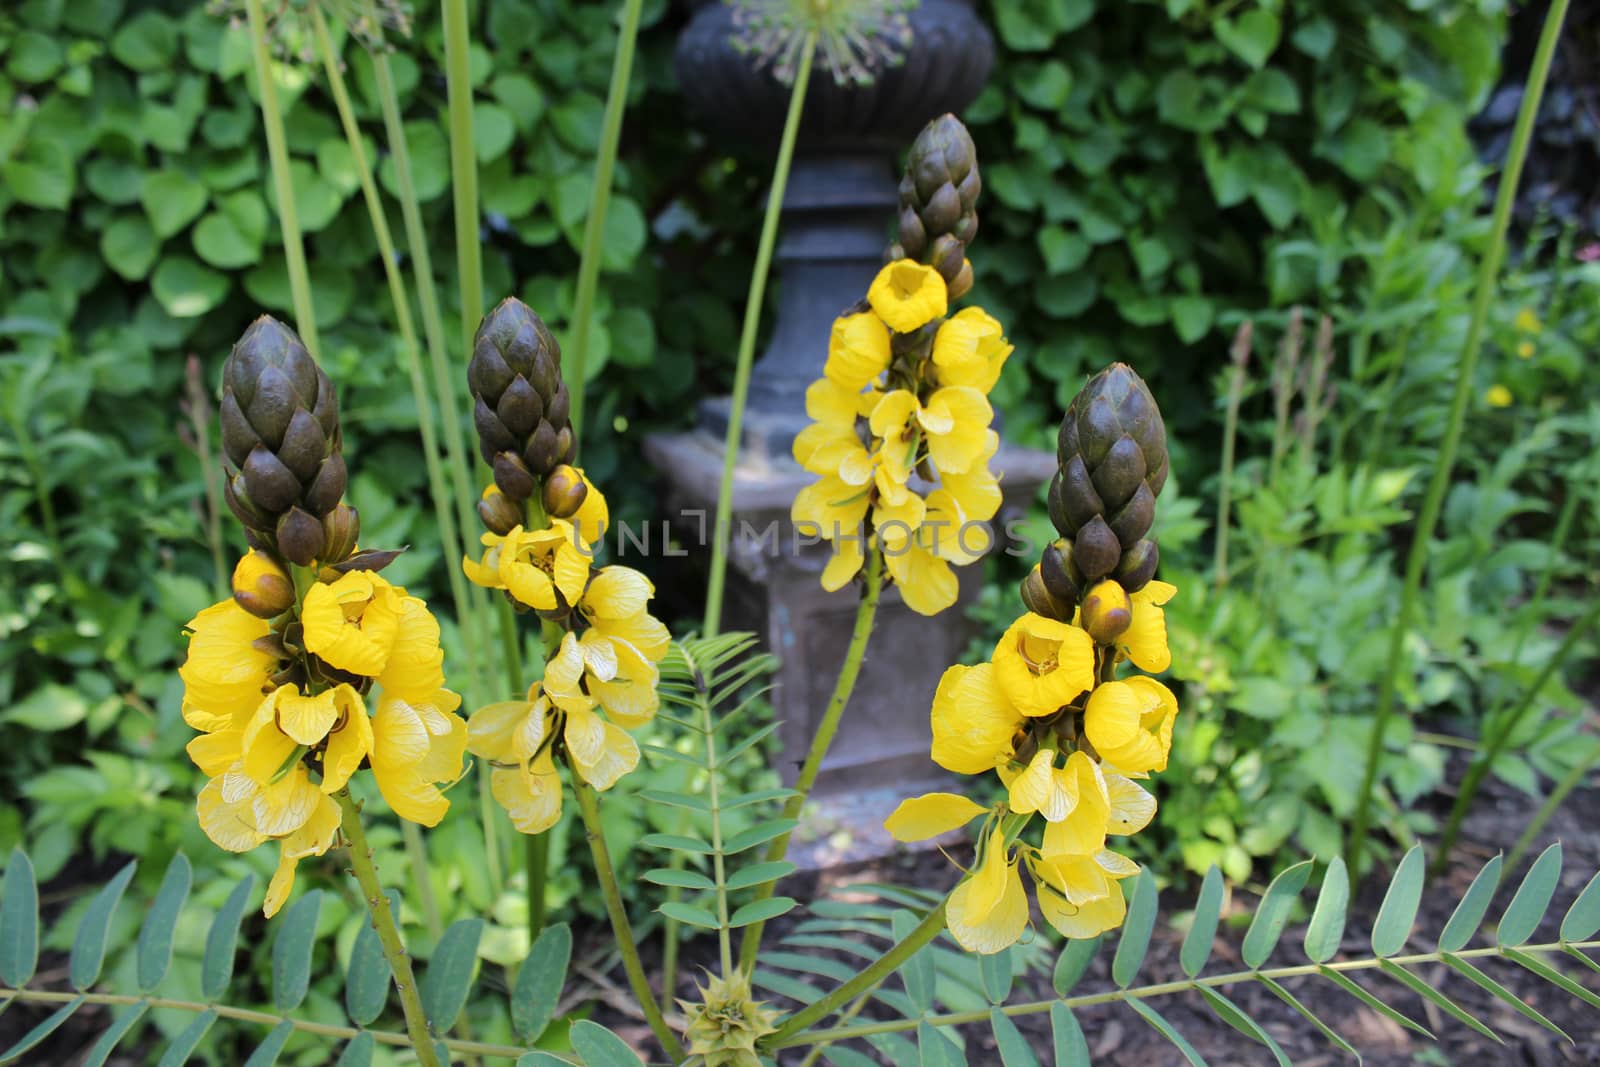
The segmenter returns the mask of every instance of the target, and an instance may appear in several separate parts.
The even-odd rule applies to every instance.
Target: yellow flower
[[[270,634],[269,622],[252,616],[230,598],[204,609],[185,625],[190,634],[187,659],[178,672],[184,684],[182,715],[188,724],[198,730],[213,731],[238,726],[253,713],[272,684],[270,678],[279,665],[276,655],[259,647],[256,642]]]
[[[1497,383],[1488,388],[1484,395],[1485,402],[1494,408],[1505,408],[1511,406],[1514,401],[1514,397],[1510,390],[1503,384]]]
[[[854,391],[826,377],[812,383],[806,391],[806,411],[813,422],[802,429],[793,442],[792,453],[795,460],[803,469],[820,475],[835,475],[849,485],[865,486],[872,478],[875,467],[874,455],[868,452],[857,431],[857,419],[861,413],[862,401],[871,395]]]
[[[1537,335],[1542,332],[1543,325],[1533,308],[1523,307],[1517,313],[1514,320],[1514,326],[1517,331],[1528,334]]]
[[[1035,717],[1051,715],[1094,685],[1094,648],[1092,640],[1085,632],[1069,624],[1028,613],[1017,619],[999,640],[992,657],[1001,690],[1023,715]]]
[[[576,640],[568,633],[560,651],[565,656],[570,640],[576,645],[587,677],[586,688],[612,718],[625,727],[637,728],[654,717],[660,703],[657,688],[659,673],[656,665],[665,657],[670,645],[669,630],[646,610],[655,588],[643,574],[624,566],[609,566],[598,571],[583,594],[577,609],[589,628]]]
[[[385,694],[408,700],[426,701],[444,687],[443,653],[440,647],[440,627],[421,599],[403,594],[398,600],[397,633],[387,661],[375,680]]]
[[[568,608],[576,602],[588,578],[591,554],[586,542],[580,540],[572,524],[563,519],[553,519],[546,529],[531,531],[519,525],[502,537],[491,533],[482,534],[481,541],[486,549],[480,561],[463,558],[463,570],[471,582],[489,588],[506,589],[518,602],[533,609],[547,611]]]
[[[939,327],[932,348],[932,358],[937,370],[940,385],[972,387],[986,393],[992,390],[1013,347],[1004,337],[1002,325],[980,307],[963,308]]]
[[[929,525],[923,525],[897,551],[885,547],[885,566],[899,588],[902,599],[907,607],[924,616],[934,616],[953,605],[959,597],[959,581],[943,554],[947,544],[954,544],[955,534],[950,531],[938,536]]]
[[[606,530],[609,526],[609,509],[605,497],[580,468],[575,468],[588,489],[583,502],[569,520],[584,546],[596,546],[601,544]]]
[[[940,767],[962,774],[979,774],[999,766],[1014,757],[1016,737],[1027,721],[1012,705],[1000,689],[993,664],[987,662],[971,667],[955,665],[945,671],[934,698],[931,712],[932,758]]]
[[[874,407],[870,419],[872,433],[883,440],[886,459],[897,458],[894,443],[898,441],[915,441],[917,429],[925,435],[930,457],[940,473],[964,474],[983,454],[988,441],[988,429],[993,417],[993,410],[983,392],[969,387],[945,387],[935,391],[924,405],[911,391],[901,389],[885,394]]]
[[[1122,925],[1126,909],[1124,898],[1116,882],[1138,872],[1139,867],[1130,860],[1110,851],[1100,850],[1087,855],[1029,855],[1029,868],[1035,880],[1041,913],[1056,930],[1069,939],[1088,939]]]
[[[967,951],[988,955],[999,952],[1017,941],[1027,924],[1029,913],[1028,902],[1018,869],[1018,860],[1010,855],[1003,830],[997,825],[989,836],[978,864],[950,895],[946,907],[947,926],[954,939]]]
[[[460,697],[450,690],[438,689],[426,699],[405,699],[389,691],[382,694],[371,722],[371,765],[379,790],[395,813],[405,819],[430,827],[438,824],[450,805],[437,784],[454,782],[460,776],[468,733],[467,723],[452,711],[460,705]]]
[[[1130,835],[1147,826],[1156,811],[1156,802],[1152,796],[1126,777],[1105,770],[1083,752],[1075,752],[1069,757],[1067,771],[1076,778],[1078,803],[1067,818],[1047,825],[1042,839],[1046,854],[1091,854],[1103,848],[1108,834]]]
[[[1085,711],[1084,728],[1089,742],[1106,763],[1127,774],[1139,774],[1166,769],[1174,722],[1178,709],[1175,695],[1161,683],[1143,676],[1134,676],[1122,681],[1111,681],[1098,686],[1091,695]]]
[[[279,840],[280,854],[279,862],[267,889],[263,910],[265,917],[272,918],[288,898],[293,888],[298,861],[304,857],[324,855],[337,839],[341,820],[341,814],[338,804],[328,797],[323,797],[312,816],[301,828]]]
[[[959,794],[936,792],[903,800],[885,821],[884,826],[896,841],[913,842],[934,838],[959,828],[989,810]]]
[[[1535,353],[1536,348],[1533,342],[1529,341],[1523,341],[1518,343],[1516,350],[1517,355],[1522,359],[1531,359]]]
[[[301,612],[305,648],[334,668],[363,676],[376,677],[386,666],[399,633],[402,593],[374,572],[352,571],[329,583],[317,583],[306,592]]]
[[[1176,587],[1166,582],[1152,580],[1139,590],[1129,595],[1132,606],[1132,622],[1117,640],[1118,646],[1139,669],[1152,673],[1165,672],[1171,664],[1163,606],[1177,593]]]
[[[891,360],[890,337],[882,319],[873,314],[862,312],[837,318],[832,327],[827,358],[824,369],[825,377],[852,392],[857,392],[878,378],[887,368]]]
[[[331,795],[341,789],[371,751],[373,739],[372,725],[359,692],[346,683],[320,693],[304,694],[294,685],[282,685],[264,699],[241,734],[239,769],[261,788],[256,809],[258,827],[274,837],[300,828],[294,820],[301,777],[306,785]],[[321,787],[311,785],[302,756],[324,745]],[[280,784],[295,778],[296,790],[275,792]],[[279,816],[265,812],[265,808],[279,804],[287,810]]]
[[[946,491],[966,522],[986,522],[998,513],[1002,500],[998,479],[988,465],[999,448],[999,434],[991,429],[986,432],[986,439],[982,449],[965,473],[940,472],[941,487]]]
[[[901,259],[888,264],[881,269],[869,288],[868,301],[874,312],[892,329],[901,333],[910,333],[947,313],[948,297],[945,282],[936,269],[908,259]]]
[[[1054,767],[1056,752],[1051,749],[1040,749],[1023,769],[1018,771],[1004,764],[998,769],[1001,779],[1008,789],[1008,805],[1011,811],[1023,814],[1040,813],[1048,822],[1059,822],[1066,819],[1079,804],[1079,780],[1072,769]]]
[[[862,524],[871,505],[871,494],[868,488],[851,485],[836,475],[825,475],[819,481],[799,490],[791,506],[791,518],[799,531],[812,533],[825,541],[842,541],[840,549],[824,575],[824,587],[831,591],[844,585],[859,568],[863,557],[860,543]]]

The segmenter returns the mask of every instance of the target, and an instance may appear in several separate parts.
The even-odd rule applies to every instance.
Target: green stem
[[[1370,816],[1370,797],[1383,753],[1385,730],[1395,707],[1397,680],[1404,656],[1404,641],[1414,617],[1424,567],[1451,475],[1469,401],[1482,338],[1505,250],[1514,200],[1528,152],[1540,104],[1569,0],[1553,0],[1547,13],[1520,108],[1496,198],[1488,247],[1481,263],[1469,330],[1460,362],[1447,426],[1409,551],[1399,609],[1391,632],[1387,664],[1383,677],[1349,841],[1348,867],[1353,876],[1359,876]]]
[[[604,243],[604,228],[612,189],[616,159],[642,8],[642,0],[625,0],[603,121],[577,279],[568,351],[569,365],[564,376],[570,395],[570,418],[574,439],[581,444],[584,422],[591,324]]]
[[[803,1042],[790,1039],[805,1028],[827,1016],[847,1001],[871,989],[905,962],[916,952],[937,938],[946,926],[945,903],[941,902],[907,935],[859,974],[785,1020],[764,1045],[765,1049],[772,1050],[802,1043],[814,1043],[822,1038],[811,1035]],[[837,1040],[831,1036],[825,1040]]]
[[[1580,756],[1553,789],[1522,833],[1508,856],[1502,869],[1507,872],[1514,871],[1534,840],[1568,796],[1600,762],[1600,741],[1592,744],[1588,750]]]
[[[785,804],[781,817],[788,819],[798,818],[814,784],[857,680],[871,634],[882,589],[883,555],[877,547],[868,549],[863,596],[858,608],[850,642],[831,696],[794,786],[795,793]],[[757,922],[746,927],[741,941],[740,966],[748,974],[753,970],[765,922]],[[783,860],[792,831],[776,838],[770,843],[763,859],[767,862]],[[777,883],[768,881],[754,895],[755,902],[770,898]]]
[[[711,637],[719,633],[726,575],[728,543],[730,535],[734,471],[742,436],[742,423],[765,289],[776,244],[779,221],[816,47],[815,31],[806,38],[796,73],[751,276],[737,358],[712,541],[712,553],[702,636]]]
[[[260,107],[268,148],[288,276],[299,336],[314,359],[320,360],[320,349],[308,272],[291,177],[283,122],[278,102],[267,39],[262,0],[245,0],[253,48],[254,64],[257,75]]]
[[[1490,735],[1464,776],[1445,829],[1442,833],[1434,863],[1436,869],[1441,866],[1452,849],[1466,814],[1483,780],[1505,748],[1522,720],[1535,703],[1544,687],[1560,668],[1600,617],[1600,600],[1596,600],[1583,615],[1570,626],[1560,646],[1545,662],[1532,684],[1525,689],[1520,700],[1509,712],[1491,717],[1487,725]]]
[[[684,1059],[684,1051],[662,1015],[649,984],[621,895],[605,839],[597,792],[574,770],[572,776],[573,784],[598,877],[602,894],[626,973],[641,1011],[667,1056],[676,1064]]]
[[[466,0],[444,0],[442,15],[445,52],[454,218],[462,328],[464,335],[463,351],[471,351],[477,325],[484,312],[479,212],[478,177],[473,124],[469,45],[470,34]]]
[[[549,862],[549,832],[530,835],[525,835],[525,861],[527,877],[527,893],[528,923],[530,939],[536,939],[543,928],[546,917],[546,887]]]
[[[1461,959],[1505,956],[1506,948],[1495,946],[1449,953],[1437,952],[1382,958],[1370,958],[1242,971],[1080,996],[1003,1005],[997,1009],[1010,1017],[1048,1012],[1057,1003],[1073,1009],[1130,1000],[1144,1000],[1202,988],[1213,988],[1266,978],[1274,980],[1317,975],[1325,971],[1344,972],[1380,969],[1386,963],[1401,966],[1421,966],[1445,962],[1446,955]],[[985,1022],[994,1008],[976,1010],[795,1033],[781,1029],[764,1047],[770,1051],[828,1041],[843,1041],[912,1029],[925,1022],[936,1027]],[[1519,946],[1514,951],[1525,954],[1545,954],[1600,947],[1600,940],[1574,943],[1552,943]]]
[[[422,1067],[441,1067],[408,956],[381,884],[361,822],[360,809],[345,788],[336,795],[342,814],[342,831],[348,842],[353,871],[367,904],[386,959],[389,963],[402,1004],[412,1047]]]
[[[1238,420],[1245,376],[1245,365],[1250,349],[1251,325],[1248,321],[1240,327],[1234,342],[1228,388],[1218,499],[1218,512],[1214,560],[1214,581],[1216,588],[1220,589],[1227,584],[1228,541],[1231,518],[1231,490],[1234,467]]]
[[[705,741],[713,854],[713,859],[721,973],[729,977],[733,972],[728,897],[720,811],[720,771],[716,754],[716,737],[713,723],[710,694],[702,691],[699,701],[701,731]],[[670,994],[670,990],[664,990],[664,994]]]
[[[416,887],[421,908],[430,937],[436,945],[445,928],[433,889],[430,863],[420,826],[402,817],[400,824],[408,861],[412,869],[412,882]]]

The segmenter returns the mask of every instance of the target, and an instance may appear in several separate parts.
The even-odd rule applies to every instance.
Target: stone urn
[[[864,294],[883,261],[897,207],[899,157],[928,120],[946,112],[960,113],[980,92],[994,60],[993,40],[968,1],[926,0],[908,14],[912,36],[899,64],[879,70],[871,85],[836,84],[820,54],[813,70],[784,203],[774,281],[777,316],[770,342],[753,367],[736,475],[724,627],[755,630],[781,662],[774,698],[784,749],[781,771],[792,782],[828,699],[849,638],[858,596],[851,588],[827,594],[818,583],[828,546],[800,546],[788,517],[796,491],[815,479],[791,461],[791,440],[806,423],[804,391],[822,372],[832,320]],[[930,760],[929,707],[943,666],[956,662],[971,633],[963,608],[979,594],[984,567],[960,567],[961,603],[932,619],[906,609],[893,587],[886,592],[858,686],[818,780],[817,795],[855,795],[877,788],[894,798],[938,772]],[[791,89],[735,45],[734,11],[722,3],[700,3],[678,41],[676,70],[695,121],[732,154],[755,155],[769,171],[780,139]],[[710,530],[720,478],[729,399],[703,397],[696,431],[648,439],[646,453],[667,478],[669,505],[693,531]],[[1053,457],[1004,447],[995,460],[1007,501],[996,523],[1026,506],[1053,471]]]

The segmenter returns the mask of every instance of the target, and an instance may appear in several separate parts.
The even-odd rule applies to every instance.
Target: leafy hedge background
[[[202,2],[26,0],[0,16],[0,232],[0,735],[13,771],[0,784],[0,850],[27,834],[42,879],[59,871],[82,836],[160,861],[183,841],[200,856],[174,667],[181,624],[222,588],[206,543],[200,458],[188,413],[204,406],[229,343],[261,309],[287,316],[290,303],[244,28]],[[1425,296],[1433,357],[1399,369],[1390,385],[1431,384],[1406,445],[1419,454],[1437,431],[1439,361],[1457,348],[1482,187],[1466,125],[1494,86],[1507,22],[1502,0],[1412,0],[1408,3],[1001,0],[980,5],[999,47],[993,82],[968,112],[987,178],[977,295],[1006,321],[1018,351],[997,394],[1012,438],[1041,445],[1083,374],[1114,358],[1131,361],[1151,378],[1175,432],[1177,485],[1193,493],[1215,475],[1215,383],[1232,329],[1248,313],[1277,324],[1294,301],[1336,315],[1341,348],[1375,305],[1399,310],[1377,333],[1392,331]],[[687,425],[697,398],[726,388],[769,160],[734,157],[684,126],[670,59],[686,9],[647,2],[607,239],[594,342],[593,428],[585,460],[624,515],[656,513],[648,479],[630,479],[646,431]],[[497,0],[474,6],[472,64],[484,221],[485,293],[519,293],[564,334],[615,32],[611,5],[561,0]],[[392,573],[425,594],[443,591],[435,545],[386,289],[346,144],[291,5],[276,26],[280,90],[328,371],[341,386],[357,504],[367,541],[414,546]],[[460,336],[452,257],[441,30],[425,16],[394,56],[426,228],[446,243],[432,256],[450,337]],[[369,58],[357,43],[343,47],[359,114],[375,149],[384,140]],[[1202,526],[1177,505],[1173,563]],[[392,197],[393,162],[384,157],[379,179]]]

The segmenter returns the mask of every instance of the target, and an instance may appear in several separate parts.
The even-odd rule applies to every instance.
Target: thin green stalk
[[[373,69],[393,161],[407,243],[414,263],[414,274],[432,373],[434,393],[440,408],[446,458],[457,504],[460,530],[474,529],[477,494],[473,484],[460,422],[443,321],[434,280],[429,243],[415,189],[401,111],[388,54],[380,47],[372,51]],[[367,13],[372,16],[370,0]]]
[[[1487,726],[1489,737],[1464,776],[1445,829],[1442,833],[1434,863],[1436,870],[1450,853],[1458,834],[1461,824],[1483,780],[1507,746],[1520,723],[1536,702],[1541,691],[1586,636],[1589,630],[1600,618],[1600,600],[1596,600],[1580,618],[1573,622],[1557,650],[1547,659],[1532,684],[1525,689],[1520,700],[1509,712],[1491,717]]]
[[[441,1067],[409,959],[379,878],[361,822],[360,809],[345,788],[336,795],[342,814],[342,832],[348,842],[353,871],[367,904],[386,959],[390,966],[400,997],[413,1049],[422,1067]]]
[[[445,53],[454,219],[462,327],[464,335],[463,351],[470,352],[478,323],[484,312],[477,160],[475,153],[469,47],[470,33],[466,0],[444,0],[442,16]]]
[[[915,953],[938,937],[946,926],[945,903],[941,902],[905,937],[853,978],[836,987],[821,998],[786,1019],[764,1045],[769,1051],[796,1044],[838,1039],[832,1036],[807,1035],[805,1042],[788,1040],[812,1024],[826,1017],[846,1002],[870,989],[892,973]]]
[[[1386,963],[1407,968],[1445,962],[1446,955],[1460,959],[1503,957],[1507,950],[1499,945],[1449,953],[1433,952],[1379,959],[1375,957],[1318,964],[1295,965],[1259,970],[1247,970],[1086,995],[1003,1005],[997,1009],[1009,1017],[1043,1013],[1059,1003],[1069,1008],[1081,1008],[1135,999],[1144,1000],[1202,988],[1213,988],[1266,978],[1274,980],[1317,975],[1325,971],[1344,972],[1380,969]],[[825,1041],[837,1042],[914,1029],[923,1022],[940,1027],[986,1022],[994,1008],[982,1009],[795,1033],[783,1027],[764,1047],[771,1051]],[[1543,954],[1600,948],[1600,940],[1574,943],[1549,943],[1516,947],[1515,951],[1524,954]]]
[[[421,829],[417,824],[402,818],[400,822],[408,862],[412,870],[412,882],[416,887],[425,923],[431,940],[436,944],[444,932],[442,918],[433,889],[430,863]]]
[[[572,775],[573,785],[599,880],[603,898],[630,985],[649,1026],[668,1057],[676,1064],[684,1059],[684,1051],[662,1015],[649,984],[621,895],[605,839],[597,792],[575,770]]]
[[[882,979],[877,983],[862,992],[850,1004],[839,1013],[836,1025],[842,1026],[855,1018],[870,1000],[873,994],[881,983]],[[831,1042],[818,1042],[800,1063],[799,1067],[815,1067]]]
[[[742,437],[742,423],[765,289],[776,244],[778,225],[816,47],[816,35],[813,30],[805,40],[795,76],[752,273],[737,356],[713,536],[703,635],[711,638],[719,633],[726,575],[728,542],[730,536],[734,469]]]
[[[1594,742],[1574,763],[1552,790],[1518,839],[1503,865],[1502,871],[1509,872],[1516,870],[1535,839],[1568,796],[1600,763],[1600,742]]]
[[[257,75],[260,107],[272,171],[287,271],[299,336],[314,359],[320,359],[320,349],[308,272],[291,177],[283,121],[279,108],[268,45],[262,0],[245,0],[253,48],[254,64]]]
[[[856,683],[871,634],[882,589],[883,554],[874,546],[867,553],[864,589],[848,647],[833,691],[794,786],[795,794],[785,804],[781,817],[788,819],[798,818],[814,784]],[[753,970],[765,922],[757,922],[746,927],[741,941],[740,966],[748,974]],[[783,860],[792,831],[782,835],[770,842],[764,858],[767,862]],[[754,901],[765,900],[772,895],[776,882],[766,882],[755,894]]]
[[[1280,344],[1273,370],[1274,425],[1269,464],[1268,485],[1276,485],[1282,461],[1287,451],[1289,436],[1289,412],[1296,389],[1297,370],[1302,348],[1302,311],[1297,305],[1292,309],[1289,324]]]
[[[1231,367],[1229,377],[1218,500],[1218,512],[1214,560],[1214,581],[1216,588],[1220,589],[1227,584],[1228,539],[1231,521],[1231,489],[1235,460],[1237,429],[1245,376],[1245,370],[1251,348],[1252,324],[1247,320],[1240,327],[1233,341]]]
[[[1387,665],[1383,677],[1349,841],[1348,868],[1359,877],[1370,817],[1370,797],[1383,752],[1385,731],[1396,702],[1397,680],[1403,658],[1405,637],[1412,624],[1424,568],[1451,474],[1473,386],[1474,375],[1490,306],[1496,291],[1496,281],[1503,261],[1514,200],[1532,137],[1533,129],[1569,0],[1553,0],[1548,10],[1519,111],[1494,207],[1489,244],[1481,264],[1469,331],[1457,370],[1456,385],[1445,434],[1409,550],[1399,610],[1390,637]]]
[[[702,693],[700,701],[700,726],[705,742],[711,825],[718,934],[721,972],[725,976],[732,975],[732,957],[728,897],[720,811],[720,770],[716,756],[716,741],[709,694]]]
[[[525,865],[527,873],[527,893],[529,937],[536,939],[543,928],[546,918],[546,884],[549,861],[549,832],[525,836]]]
[[[621,129],[643,0],[625,0],[603,121],[577,279],[568,353],[569,367],[564,375],[570,396],[570,417],[574,438],[581,446],[587,386],[590,329],[603,249],[604,227],[608,211]]]

